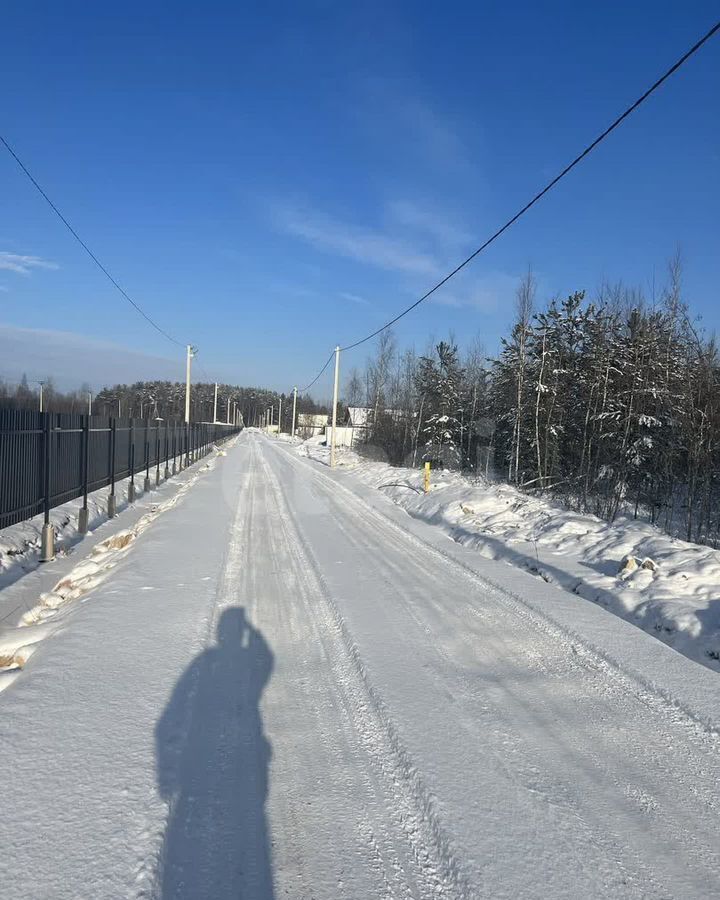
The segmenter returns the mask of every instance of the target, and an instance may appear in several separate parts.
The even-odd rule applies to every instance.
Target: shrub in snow
[[[623,578],[627,578],[640,567],[637,560],[633,555],[628,555],[622,560],[618,575]]]

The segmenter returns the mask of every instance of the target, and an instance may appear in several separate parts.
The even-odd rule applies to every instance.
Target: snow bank
[[[64,607],[78,600],[104,581],[123,556],[130,551],[135,540],[162,514],[176,505],[204,472],[214,467],[212,458],[197,466],[170,497],[158,501],[130,527],[115,532],[95,545],[90,552],[49,590],[38,597],[37,602],[23,614],[17,626],[0,627],[0,671],[23,668],[38,643],[54,633],[62,624]],[[32,538],[34,530],[42,527],[42,516],[39,526],[36,519],[9,528],[0,533],[0,549],[12,545],[23,549],[16,555],[29,561],[31,566],[37,565],[38,543]],[[77,510],[81,503],[74,501],[56,509],[55,521],[60,523],[60,533],[68,545],[77,532]],[[106,488],[88,498],[88,506],[97,525],[103,520],[100,504],[108,496]],[[0,692],[12,682],[4,679],[0,684]],[[215,447],[218,456],[226,456],[226,451]],[[8,566],[5,573],[17,576],[17,571],[12,572]]]
[[[43,514],[0,530],[0,589],[7,586],[38,566],[43,522]],[[50,520],[55,529],[56,541],[56,555],[64,557],[76,541],[82,538],[77,529],[79,511],[82,505],[82,498],[76,498],[51,510]],[[92,532],[107,519],[108,485],[88,494],[89,531]],[[115,487],[117,511],[122,512],[127,506],[127,497],[130,478],[117,482]],[[216,454],[222,456],[226,454],[225,445],[213,446]],[[145,472],[138,472],[136,476],[136,487],[140,489]],[[154,484],[154,467],[150,473]],[[138,490],[138,496],[142,499],[142,491]]]
[[[431,493],[422,493],[422,471],[365,460],[352,450],[337,449],[338,467],[349,470],[355,478],[381,491],[411,515],[440,526],[454,541],[476,550],[484,556],[524,568],[549,583],[601,605],[658,638],[682,654],[714,670],[720,672],[720,551],[681,541],[647,524],[623,517],[610,524],[594,516],[574,512],[548,500],[527,495],[510,486],[493,484],[450,472],[433,472]],[[330,451],[313,438],[296,449],[298,454],[327,463]],[[631,556],[636,564],[626,564]]]

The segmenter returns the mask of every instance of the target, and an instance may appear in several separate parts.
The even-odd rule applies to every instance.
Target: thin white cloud
[[[437,108],[428,100],[427,92],[416,84],[412,85],[390,78],[370,77],[358,84],[358,102],[352,108],[353,115],[360,124],[365,138],[377,143],[385,153],[405,164],[410,161],[432,169],[436,179],[449,174],[473,177],[477,175],[476,153],[468,143],[467,124],[452,118],[445,110]],[[476,141],[478,128],[474,123],[471,137]]]
[[[393,221],[399,225],[415,230],[429,236],[445,247],[455,247],[470,244],[474,236],[450,220],[447,215],[420,206],[412,202],[404,200],[390,202],[387,207],[388,214]]]
[[[365,298],[355,294],[348,292],[342,292],[338,295],[343,299],[345,299],[352,303],[359,305],[370,305],[370,301]]]
[[[461,283],[454,288],[441,288],[429,298],[433,303],[454,308],[474,309],[486,313],[491,313],[512,304],[521,277],[498,271],[488,273],[477,278],[466,284]]]
[[[29,275],[33,269],[45,269],[54,270],[59,268],[57,264],[33,255],[24,255],[12,253],[5,251],[0,251],[0,270],[8,271],[23,275]]]
[[[397,106],[400,120],[423,146],[428,156],[440,164],[453,164],[465,166],[468,164],[468,154],[463,142],[449,121],[434,110],[425,102],[414,97],[400,102]]]
[[[278,216],[278,223],[283,230],[306,241],[319,250],[336,254],[384,269],[422,275],[432,275],[438,273],[438,265],[430,255],[417,250],[409,244],[378,231],[340,222],[321,213],[293,210],[286,210]]]
[[[0,323],[0,358],[2,365],[0,376],[17,381],[24,372],[30,378],[43,378],[50,374],[60,388],[71,388],[85,381],[96,387],[114,383],[156,378],[170,378],[174,380],[184,378],[183,362],[140,352],[107,341],[76,333],[57,330],[26,328]]]

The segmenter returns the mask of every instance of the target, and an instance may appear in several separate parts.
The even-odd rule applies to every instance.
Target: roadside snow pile
[[[0,589],[8,585],[27,572],[36,568],[38,564],[43,522],[43,515],[38,515],[26,521],[12,525],[0,531]],[[57,554],[62,556],[79,536],[77,529],[79,511],[82,505],[82,499],[75,499],[51,510],[50,519],[55,529]],[[88,495],[89,528],[90,532],[107,519],[107,501],[109,488],[105,487]],[[120,513],[127,504],[127,488],[129,478],[116,484],[117,509]]]
[[[178,485],[172,495],[151,504],[149,509],[129,528],[119,530],[95,545],[86,557],[79,562],[47,592],[40,595],[35,604],[24,612],[17,625],[4,627],[0,624],[0,671],[22,669],[38,644],[61,627],[65,610],[105,580],[123,556],[130,551],[135,540],[161,515],[175,506],[193,486],[203,473],[214,468],[215,463],[212,457],[199,465]],[[76,527],[77,517],[67,507],[74,506],[79,508],[79,500],[58,508],[56,520],[62,523],[61,535],[67,540],[77,534]],[[6,545],[19,545],[22,538],[32,534],[36,519],[13,526],[0,533],[0,538]],[[98,519],[97,524],[105,518],[100,511],[99,502],[107,497],[107,488],[94,494],[92,506],[89,496],[88,505]],[[29,559],[33,569],[37,564],[37,549],[34,542],[29,542],[23,553]],[[0,684],[0,692],[10,684],[11,680],[3,680]],[[227,452],[216,447],[217,456],[225,456]]]
[[[0,589],[7,586],[38,566],[43,522],[43,514],[0,530]],[[50,520],[55,530],[55,549],[58,556],[64,556],[77,540],[82,538],[77,529],[79,512],[83,501],[78,498],[51,509]],[[109,487],[105,486],[88,495],[89,525],[90,534],[107,519],[107,508]],[[117,482],[115,487],[117,512],[122,512],[127,506],[128,487],[131,479],[127,478]],[[213,450],[217,456],[226,456],[227,446],[213,445]],[[138,488],[142,483],[143,473],[136,474],[136,484]],[[138,496],[142,499],[142,492],[138,490]]]
[[[603,606],[660,639],[684,655],[720,672],[720,551],[676,539],[647,524],[624,517],[611,524],[593,516],[576,513],[546,499],[529,496],[508,485],[498,485],[448,472],[433,472],[431,493],[422,493],[423,472],[365,460],[351,450],[337,450],[338,466],[352,470],[353,476],[379,490],[412,515],[442,527],[454,541],[478,551],[484,556],[522,567],[546,581]],[[298,454],[327,462],[330,451],[315,439],[298,447]]]

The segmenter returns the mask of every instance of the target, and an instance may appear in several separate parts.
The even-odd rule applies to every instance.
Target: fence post
[[[108,506],[107,510],[108,518],[113,518],[116,513],[115,480],[116,456],[116,419],[111,416],[109,420],[110,434],[110,470],[109,474],[110,486],[110,493],[108,497]]]
[[[147,418],[145,421],[144,433],[145,453],[145,468],[146,472],[145,476],[143,489],[145,493],[149,492],[151,488],[150,484],[149,469],[150,464],[149,459],[149,421]]]
[[[182,472],[183,468],[183,434],[182,427],[178,427],[178,423],[175,423],[175,434],[177,454],[177,472]]]
[[[44,419],[43,423],[44,429],[44,468],[43,477],[44,521],[41,537],[41,547],[40,562],[52,561],[55,557],[54,536],[54,529],[50,522],[51,463],[51,443],[52,433],[50,413],[43,413]]]
[[[130,481],[128,487],[128,503],[133,503],[135,500],[135,484],[134,480],[135,470],[135,457],[134,434],[134,419],[130,417],[129,424],[129,445],[128,449],[129,457]]]
[[[83,454],[82,467],[83,474],[82,477],[83,501],[78,518],[78,533],[82,534],[86,534],[89,526],[88,497],[89,467],[90,422],[90,415],[83,415],[83,437],[82,450]]]
[[[170,476],[169,463],[169,426],[167,420],[165,422],[165,432],[164,436],[165,454],[165,460],[164,479],[168,480]]]
[[[156,419],[156,434],[155,438],[156,458],[156,468],[155,483],[157,487],[160,483],[160,464],[161,460],[160,445],[160,423]]]

